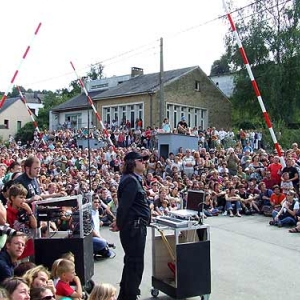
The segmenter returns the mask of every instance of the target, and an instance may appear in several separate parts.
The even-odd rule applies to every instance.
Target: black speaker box
[[[79,277],[81,281],[82,285],[84,285],[91,279],[94,274],[93,244],[92,239],[92,234],[88,235],[83,238],[47,238],[35,239],[34,243],[35,249],[35,262],[37,265],[42,264],[50,270],[54,261],[59,258],[61,258],[61,255],[68,252],[72,252],[75,256],[75,263],[76,273]]]

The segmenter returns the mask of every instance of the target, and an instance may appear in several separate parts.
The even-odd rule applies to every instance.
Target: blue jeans
[[[233,210],[234,206],[235,206],[237,212],[240,212],[238,211],[242,210],[240,201],[226,201],[226,205],[225,207],[226,211],[231,210]]]
[[[109,257],[111,254],[110,250],[108,248],[107,241],[105,239],[97,237],[93,237],[93,252],[94,254],[98,254],[102,253],[106,256]]]
[[[295,218],[292,217],[292,216],[288,216],[281,219],[278,219],[275,224],[279,224],[283,226],[288,225],[295,226],[297,222],[296,222]],[[272,215],[273,220],[275,220],[276,215],[277,217],[278,211],[273,210]]]

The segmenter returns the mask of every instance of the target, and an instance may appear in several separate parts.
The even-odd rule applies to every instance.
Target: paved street
[[[211,227],[211,242],[212,292],[210,296],[210,300],[248,300],[261,299],[268,300],[295,299],[299,298],[299,285],[300,265],[300,234],[294,234],[288,233],[286,228],[279,228],[268,225],[269,218],[262,216],[244,216],[240,218],[232,218],[220,216],[206,219],[206,221]],[[110,232],[107,228],[102,228],[102,235],[117,246],[116,252],[117,256],[113,259],[104,260],[95,262],[95,274],[93,278],[94,282],[109,282],[117,286],[121,276],[123,253],[118,234]],[[149,230],[145,260],[145,271],[141,287],[142,295],[141,300],[152,299],[150,292],[151,286],[152,264],[152,241],[151,230]],[[160,293],[158,299],[166,300],[172,298]],[[196,297],[191,299],[200,299]]]

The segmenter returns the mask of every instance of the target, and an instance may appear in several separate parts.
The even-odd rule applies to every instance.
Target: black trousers
[[[122,278],[120,284],[120,292],[117,300],[135,300],[140,293],[139,288],[141,282],[144,269],[144,255],[146,239],[147,232],[147,228],[145,224],[136,224],[138,223],[133,221],[128,223],[127,223],[125,227],[120,230],[120,237],[121,243],[125,253],[124,258],[124,265],[122,274]]]

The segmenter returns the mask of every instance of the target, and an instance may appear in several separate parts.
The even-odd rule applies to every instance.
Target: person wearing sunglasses
[[[116,220],[111,226],[111,231],[120,231],[120,238],[123,249],[125,253],[124,260],[124,264],[118,300],[136,299],[140,293],[139,287],[141,282],[144,269],[144,254],[147,231],[147,226],[150,221],[150,208],[147,199],[146,192],[143,187],[142,181],[146,162],[150,156],[143,156],[139,153],[133,151],[126,154],[124,158],[123,174],[118,189],[118,195],[119,203]]]
[[[30,300],[55,300],[55,296],[52,291],[48,288],[42,287],[35,287],[30,290]]]

